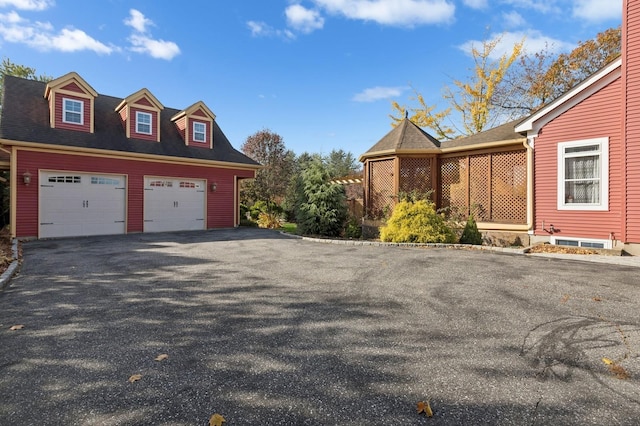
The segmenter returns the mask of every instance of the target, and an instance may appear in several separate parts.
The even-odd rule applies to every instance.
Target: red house
[[[0,123],[0,164],[11,173],[11,235],[20,238],[39,238],[206,229],[238,226],[239,220],[239,180],[255,177],[260,165],[233,148],[215,121],[215,116],[204,103],[198,102],[183,110],[166,108],[145,88],[123,99],[99,94],[77,74],[73,72],[47,83],[5,76]]]
[[[640,0],[623,0],[623,40],[621,57],[516,126],[515,130],[526,135],[534,156],[534,197],[535,203],[532,242],[548,241],[554,244],[604,248],[620,248],[632,254],[640,255],[640,143]]]

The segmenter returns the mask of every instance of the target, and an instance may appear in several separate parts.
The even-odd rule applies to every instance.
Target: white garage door
[[[40,188],[39,193],[39,238],[97,235],[118,234],[125,234],[125,217],[126,177],[119,175],[84,174],[64,172],[47,172],[41,171],[39,175]]]
[[[161,232],[185,230],[205,230],[205,181],[188,179],[145,177],[144,206],[144,232]]]

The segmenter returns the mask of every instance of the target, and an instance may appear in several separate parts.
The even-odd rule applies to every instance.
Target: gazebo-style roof
[[[417,126],[407,118],[405,118],[378,142],[360,157],[360,161],[364,161],[364,159],[389,155],[410,154],[436,152],[440,152],[440,142],[432,136]]]

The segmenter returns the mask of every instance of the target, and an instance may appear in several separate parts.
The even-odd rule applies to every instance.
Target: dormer
[[[182,136],[186,145],[208,148],[213,148],[213,127],[215,119],[215,115],[201,100],[180,112],[171,118]]]
[[[49,82],[46,86],[44,97],[49,102],[50,124],[51,127],[92,133],[94,132],[94,101],[98,94],[90,85],[75,72],[71,72],[63,76]]]
[[[127,138],[148,140],[160,142],[160,114],[164,107],[147,89],[144,88],[125,98],[114,110],[120,115]]]

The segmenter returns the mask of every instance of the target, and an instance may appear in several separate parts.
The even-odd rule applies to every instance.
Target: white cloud
[[[502,3],[508,4],[517,7],[521,8],[534,10],[538,12],[546,14],[551,13],[561,13],[561,9],[556,5],[556,1],[550,0],[502,0]]]
[[[330,13],[343,16],[350,19],[369,21],[373,21],[383,25],[396,26],[412,26],[426,24],[442,23],[451,21],[454,17],[455,7],[453,3],[447,0],[312,0],[315,4]]]
[[[57,33],[49,22],[32,22],[19,16],[15,11],[5,14],[0,14],[0,37],[8,42],[23,44],[36,49],[44,51],[48,51],[55,50],[65,52],[74,52],[87,50],[102,54],[109,54],[118,49],[112,46],[108,46],[103,43],[96,40],[81,30],[70,28],[66,28]]]
[[[13,7],[20,10],[32,10],[39,11],[44,10],[54,5],[54,0],[0,0],[0,7]]]
[[[492,34],[489,40],[495,40],[501,38],[496,47],[490,55],[490,59],[497,60],[505,54],[509,55],[512,51],[515,44],[521,42],[524,38],[524,52],[531,54],[547,49],[551,52],[564,52],[572,50],[576,45],[546,36],[535,30],[528,30],[519,32],[507,32],[500,34]],[[481,47],[483,42],[476,40],[470,40],[457,47],[467,54],[471,51],[472,46]]]
[[[622,0],[575,0],[573,7],[573,16],[588,21],[595,22],[609,20],[620,19],[622,11]]]
[[[310,10],[298,4],[295,4],[288,7],[285,11],[288,26],[303,33],[307,34],[323,28],[324,24],[324,19],[317,10]]]
[[[171,60],[180,53],[180,49],[176,43],[168,41],[152,39],[142,34],[133,34],[128,38],[132,45],[131,50],[138,53],[145,53],[156,59],[160,59]]]
[[[401,96],[400,95],[407,89],[403,87],[386,87],[376,86],[378,87],[368,88],[357,94],[353,96],[352,100],[356,102],[373,102],[379,100],[388,99]]]
[[[505,27],[510,28],[521,28],[526,25],[526,22],[522,15],[515,11],[509,12],[503,12],[502,17]]]
[[[273,32],[273,29],[263,22],[252,21],[248,21],[246,26],[250,29],[252,36],[263,36],[268,35]]]
[[[143,33],[147,32],[146,26],[153,25],[153,22],[145,17],[140,11],[131,8],[130,12],[130,16],[124,20],[125,25],[129,26],[138,32]]]
[[[175,42],[152,38],[147,27],[154,25],[153,21],[145,17],[144,14],[137,10],[131,8],[129,17],[124,20],[125,25],[129,26],[134,30],[128,39],[131,44],[130,50],[134,52],[146,54],[154,58],[159,59],[170,60],[182,52]]]
[[[487,7],[488,5],[488,0],[463,0],[463,3],[467,6],[474,9],[483,9]]]
[[[275,29],[267,24],[263,22],[255,21],[248,21],[247,26],[250,30],[252,36],[257,37],[280,37],[289,40],[295,39],[295,35],[292,31],[288,30],[279,30]]]

